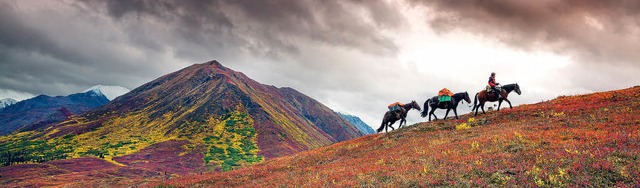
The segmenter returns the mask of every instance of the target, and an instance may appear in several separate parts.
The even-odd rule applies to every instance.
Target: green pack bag
[[[439,96],[439,102],[447,102],[451,101],[451,96],[445,95],[441,96]]]

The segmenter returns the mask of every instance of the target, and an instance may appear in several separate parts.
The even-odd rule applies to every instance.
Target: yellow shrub
[[[469,129],[472,127],[466,123],[461,123],[463,124],[459,124],[455,126],[456,131],[457,130],[462,130]]]

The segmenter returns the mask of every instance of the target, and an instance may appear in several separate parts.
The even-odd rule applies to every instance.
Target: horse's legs
[[[459,119],[457,115],[457,108],[453,108],[453,109],[456,119]]]
[[[503,101],[502,97],[500,100],[499,98],[499,101],[497,102],[499,102],[497,110],[498,112],[500,110],[501,104]]]
[[[485,102],[484,104],[484,102],[481,104],[481,108],[483,112],[483,114],[487,114],[486,113],[484,109]]]
[[[391,131],[395,130],[392,125],[397,121],[396,119],[396,121],[392,121],[388,126],[389,127],[393,130]],[[387,132],[388,132],[388,131],[387,130]]]
[[[437,116],[434,114],[434,112],[436,109],[437,108],[432,108],[431,112],[430,110],[430,115],[432,115],[434,116],[435,120],[438,120]],[[429,117],[429,121],[431,121],[431,116]]]
[[[506,98],[503,100],[507,101],[510,107],[511,110],[512,108],[511,102],[507,99]]]
[[[401,119],[399,127],[399,130],[402,126],[404,121],[405,126],[406,124],[406,119],[402,118],[404,119]]]
[[[474,116],[477,116],[479,106],[481,105],[479,104],[475,105],[474,103],[475,107],[474,105],[475,111],[475,112]]]
[[[446,120],[446,116],[447,118],[449,111],[452,109],[448,108],[445,114],[445,118],[444,116],[443,120]]]

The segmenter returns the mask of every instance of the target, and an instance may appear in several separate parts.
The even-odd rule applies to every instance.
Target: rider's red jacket
[[[495,77],[489,77],[489,79],[488,83],[491,87],[495,87],[496,85]]]

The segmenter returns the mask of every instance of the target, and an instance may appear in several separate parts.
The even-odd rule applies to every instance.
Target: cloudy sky
[[[337,110],[359,116],[376,129],[388,103],[416,100],[421,104],[444,86],[455,92],[467,91],[472,95],[483,88],[491,72],[496,72],[498,83],[519,83],[524,94],[510,96],[514,105],[532,103],[552,99],[560,95],[570,95],[632,87],[640,84],[640,1],[632,0],[603,1],[599,0],[547,0],[531,1],[497,0],[382,0],[191,0],[173,1],[169,0],[95,1],[5,0],[0,2],[0,98],[12,97],[22,100],[39,94],[64,95],[79,92],[94,85],[115,85],[133,89],[160,76],[193,64],[215,60],[260,82],[281,87],[292,87]],[[422,121],[417,112],[410,112],[409,124]],[[459,110],[469,112],[465,104]]]

